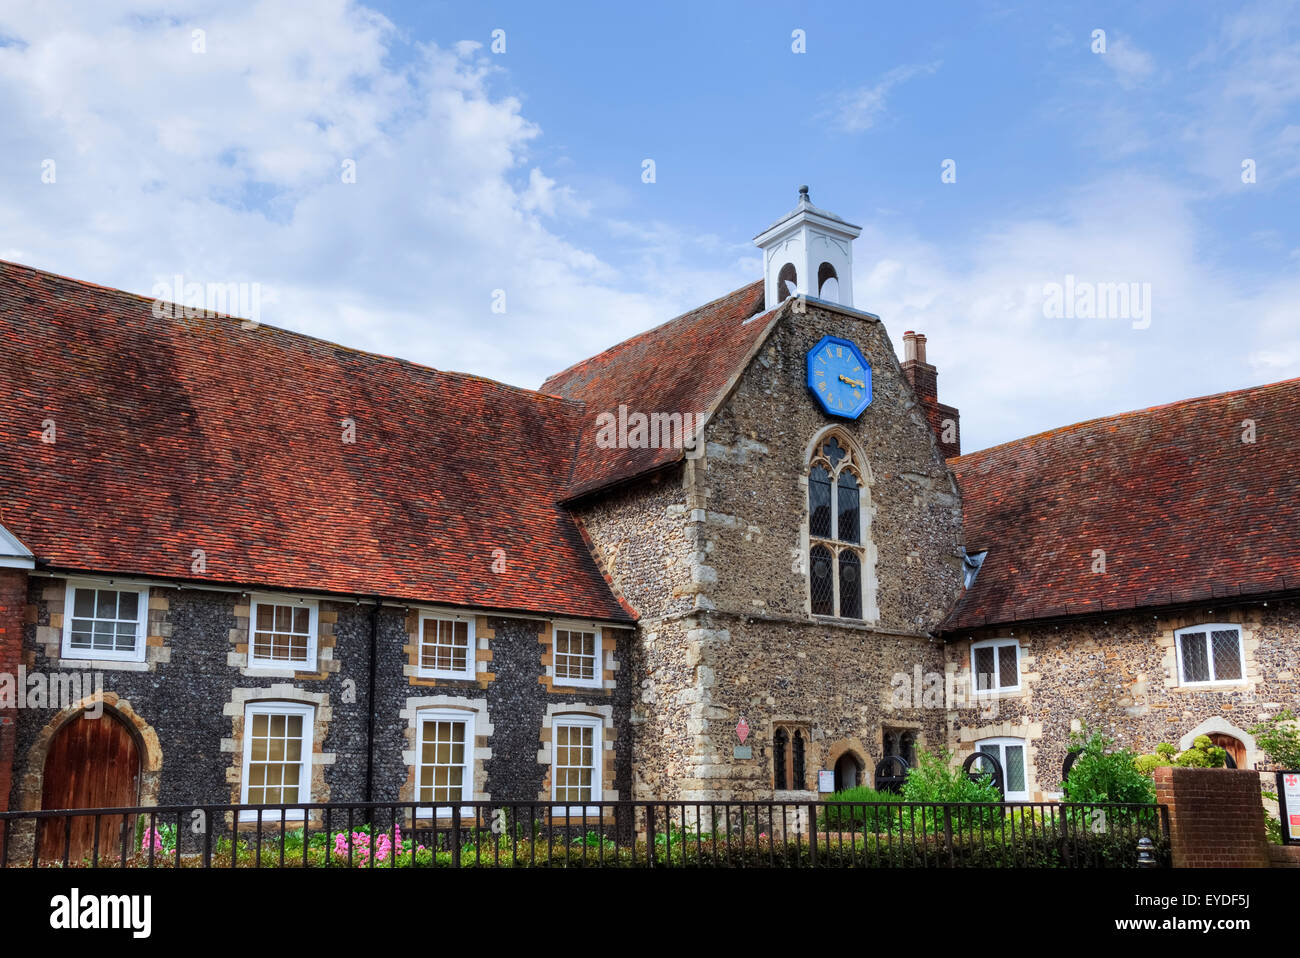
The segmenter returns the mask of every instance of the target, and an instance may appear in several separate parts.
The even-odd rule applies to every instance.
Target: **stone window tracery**
[[[862,511],[863,471],[847,443],[831,432],[812,456],[808,474],[809,547],[808,563],[812,614],[854,619],[863,619],[863,570],[866,563]]]

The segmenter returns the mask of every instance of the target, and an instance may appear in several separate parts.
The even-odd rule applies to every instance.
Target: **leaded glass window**
[[[839,558],[839,575],[840,616],[847,618],[861,618],[861,598],[860,561],[857,554],[851,549],[841,550]]]
[[[1243,645],[1240,626],[1216,624],[1190,627],[1177,631],[1178,656],[1181,682],[1185,684],[1202,684],[1240,682],[1244,679]]]
[[[1018,690],[1020,686],[1019,665],[1019,645],[1016,639],[994,639],[973,643],[971,650],[971,667],[973,674],[973,686],[976,691],[985,692]]]
[[[814,466],[810,473],[809,490],[810,535],[820,538],[831,538],[831,488],[829,472],[823,466]]]
[[[814,614],[827,615],[834,615],[834,596],[835,586],[832,574],[834,559],[830,550],[824,546],[818,545],[811,548],[810,559],[810,570],[812,601],[812,610]]]
[[[806,727],[782,723],[775,726],[773,732],[773,787],[777,790],[804,790],[808,789],[806,763],[806,747],[808,732]]]
[[[850,442],[832,434],[815,451],[808,475],[809,543],[808,564],[811,614],[863,619],[865,549],[862,465],[856,460]]]
[[[1011,800],[1028,801],[1026,746],[1024,739],[1004,738],[986,740],[977,744],[978,751],[995,757],[1002,767],[1004,779],[1003,785],[1004,797]]]
[[[838,536],[839,540],[848,543],[856,543],[860,542],[859,509],[859,489],[856,477],[849,469],[841,472],[837,481],[837,494]]]
[[[774,733],[773,742],[774,782],[774,788],[778,790],[786,790],[788,779],[786,765],[788,742],[788,735],[784,727],[777,727]]]

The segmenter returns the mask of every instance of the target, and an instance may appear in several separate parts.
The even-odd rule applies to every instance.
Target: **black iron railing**
[[[315,867],[391,868],[422,867],[1107,867],[1168,866],[1168,809],[1161,805],[1031,803],[621,802],[567,806],[538,802],[475,802],[435,808],[406,803],[338,803],[276,806],[194,805],[0,813],[0,867],[218,868]]]

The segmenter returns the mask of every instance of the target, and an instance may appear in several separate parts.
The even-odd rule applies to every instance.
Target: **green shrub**
[[[958,766],[953,765],[951,753],[946,749],[918,753],[917,763],[909,772],[902,789],[902,801],[932,803],[1000,802],[1002,797],[987,771],[981,772],[974,781]]]
[[[898,795],[887,792],[880,792],[868,786],[859,786],[839,791],[826,797],[828,802],[841,802],[862,803],[840,808],[829,807],[822,810],[817,823],[818,829],[824,831],[864,831],[868,833],[882,833],[898,827],[898,808],[876,807],[870,803],[897,803],[900,799]]]
[[[907,802],[939,804],[964,804],[972,807],[950,809],[946,818],[942,809],[932,808],[909,812],[908,821],[902,823],[902,829],[937,832],[949,827],[958,830],[978,828],[994,824],[1001,820],[1003,796],[987,771],[979,772],[973,780],[958,766],[952,765],[952,752],[942,749],[918,753],[916,765],[910,769],[900,797]]]
[[[1063,785],[1064,797],[1066,802],[1092,804],[1101,803],[1152,804],[1156,797],[1154,783],[1138,764],[1139,758],[1129,749],[1114,749],[1114,740],[1099,732],[1090,733],[1085,726],[1082,732],[1072,734],[1070,742],[1071,750],[1079,753]],[[1152,757],[1158,760],[1164,757],[1159,755]]]
[[[1213,768],[1225,767],[1226,763],[1226,750],[1220,747],[1214,746],[1208,736],[1202,735],[1194,739],[1192,747],[1180,754],[1174,762],[1175,766],[1184,767]]]
[[[1172,765],[1177,752],[1176,747],[1169,743],[1162,742],[1157,744],[1154,753],[1139,755],[1134,760],[1135,767],[1145,776],[1152,777],[1155,768]]]
[[[1272,762],[1284,769],[1300,769],[1300,728],[1296,723],[1296,715],[1289,709],[1285,709],[1274,716],[1256,725],[1249,730],[1258,745],[1269,757]]]

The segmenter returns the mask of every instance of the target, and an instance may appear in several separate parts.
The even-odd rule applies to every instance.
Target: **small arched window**
[[[863,573],[866,557],[864,543],[862,502],[863,474],[847,443],[833,433],[823,440],[813,455],[808,474],[809,504],[809,569],[811,610],[812,614],[858,619],[863,618]]]
[[[915,738],[915,733],[910,731],[906,731],[901,734],[899,741],[899,749],[898,753],[904,760],[908,762],[910,767],[916,767]]]
[[[796,291],[798,286],[797,270],[793,263],[786,263],[779,272],[777,281],[778,291],[778,302],[782,302]]]
[[[822,262],[818,269],[818,297],[833,302],[839,302],[839,282],[835,268],[828,262]]]
[[[775,727],[773,734],[773,785],[775,790],[807,790],[805,750],[808,733],[805,727],[797,725],[780,724]]]

